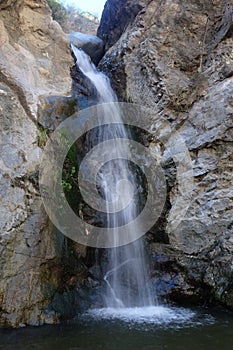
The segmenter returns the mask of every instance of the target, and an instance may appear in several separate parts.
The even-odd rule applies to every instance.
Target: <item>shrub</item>
[[[68,18],[68,12],[64,6],[58,1],[60,0],[47,0],[47,2],[52,11],[52,15],[54,20],[58,22],[61,26],[63,29],[65,25]]]

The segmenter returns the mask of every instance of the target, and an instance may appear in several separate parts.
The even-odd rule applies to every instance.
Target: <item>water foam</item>
[[[90,309],[86,314],[97,319],[107,319],[112,320],[117,319],[129,323],[140,323],[155,324],[164,325],[172,323],[183,323],[192,320],[196,315],[196,313],[189,309],[183,308],[172,307],[162,306],[150,306],[146,307],[120,308],[110,308]]]

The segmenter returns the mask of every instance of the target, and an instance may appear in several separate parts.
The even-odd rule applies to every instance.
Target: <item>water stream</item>
[[[233,323],[233,312],[219,309],[194,308],[190,309],[165,305],[157,305],[156,301],[147,285],[149,278],[143,240],[139,240],[122,247],[109,249],[107,266],[103,279],[106,285],[105,308],[91,309],[84,313],[78,314],[75,320],[62,323],[58,325],[39,327],[27,327],[19,329],[0,329],[0,349],[5,350],[21,349],[26,350],[32,349],[37,350],[91,350],[95,349],[108,350],[165,350],[217,350],[221,349],[228,350],[233,349],[233,339],[232,335]],[[102,195],[111,202],[119,198],[118,205],[125,206],[136,189],[137,183],[130,167],[118,159],[117,162],[107,163],[99,177],[99,181],[102,188]],[[85,55],[80,51],[73,48],[80,69],[93,83],[98,93],[100,103],[112,101],[118,101],[110,86],[109,80],[93,66]],[[116,128],[105,127],[98,131],[100,141],[118,136],[125,137],[130,137],[121,122],[120,114],[117,108],[110,107],[106,103],[106,124],[110,117],[119,122]],[[115,239],[117,244],[117,226],[126,220],[133,217],[137,208],[127,205],[127,211],[120,211],[120,215],[108,215],[108,226],[116,228]],[[122,178],[131,180],[132,187],[126,186],[123,193],[117,183]],[[119,147],[118,153],[119,157],[122,151]]]
[[[84,314],[78,316],[78,323],[81,327],[83,334],[83,344],[80,343],[77,349],[89,349],[86,342],[93,341],[94,348],[109,349],[180,349],[214,349],[215,334],[228,335],[233,314],[226,315],[227,320],[223,328],[221,316],[208,314],[202,309],[191,309],[166,305],[158,305],[155,293],[149,286],[150,276],[143,238],[133,241],[134,229],[127,233],[132,236],[133,243],[118,247],[118,227],[133,219],[137,214],[139,198],[137,195],[139,186],[133,168],[126,162],[121,159],[125,151],[130,152],[130,149],[125,149],[126,145],[122,141],[122,146],[114,147],[106,152],[112,154],[113,161],[109,161],[102,167],[98,179],[101,196],[106,199],[107,226],[114,229],[114,240],[116,247],[107,250],[107,262],[103,279],[107,288],[104,294],[104,307],[87,310]],[[84,52],[72,47],[77,60],[76,64],[81,71],[92,83],[96,90],[98,97],[98,103],[103,105],[102,111],[106,125],[98,130],[98,142],[120,138],[131,138],[131,135],[122,122],[121,115],[117,104],[107,104],[111,102],[117,102],[117,97],[112,89],[108,78],[96,69]],[[96,333],[103,334],[103,340],[95,338]],[[116,122],[115,126],[107,124],[112,120]],[[226,343],[224,349],[232,348]],[[195,340],[190,344],[190,337]],[[183,333],[184,339],[178,335]],[[108,340],[105,334],[109,334]]]
[[[138,190],[138,184],[134,173],[132,169],[124,159],[124,154],[130,153],[129,147],[123,142],[119,147],[119,143],[114,144],[114,140],[121,138],[127,139],[131,138],[130,132],[127,130],[122,122],[120,111],[117,103],[109,105],[108,102],[117,102],[117,98],[110,84],[108,77],[98,71],[84,52],[72,46],[72,49],[77,60],[76,64],[81,71],[91,82],[97,91],[98,103],[103,105],[102,112],[102,117],[106,123],[105,127],[101,127],[98,133],[98,143],[108,140],[112,140],[113,144],[112,148],[106,151],[112,155],[113,160],[105,163],[102,170],[99,174],[98,181],[98,186],[103,197],[106,201],[107,223],[107,227],[114,228],[114,242],[116,247],[109,249],[108,254],[106,273],[103,279],[106,284],[105,306],[108,308],[126,308],[152,306],[155,302],[155,298],[151,293],[148,284],[149,279],[148,270],[143,239],[134,241],[134,227],[127,233],[134,242],[123,246],[119,247],[119,235],[118,228],[124,224],[133,221],[137,214],[137,208],[139,200],[137,196]],[[108,125],[109,121],[114,121],[115,125]]]

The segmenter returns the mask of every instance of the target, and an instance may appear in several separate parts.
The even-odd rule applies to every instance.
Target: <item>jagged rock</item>
[[[49,228],[47,218],[42,209],[42,204],[39,198],[38,179],[38,169],[41,150],[37,145],[38,131],[36,126],[29,118],[13,90],[4,84],[0,82],[0,92],[1,108],[0,112],[1,126],[1,143],[0,182],[1,195],[0,248],[0,287],[1,299],[0,326],[13,326],[13,327],[31,323],[36,324],[42,323],[42,313],[39,309],[46,303],[46,299],[41,290],[40,275],[40,265],[48,259],[52,259],[57,254]]]
[[[38,98],[49,95],[69,95],[71,91],[71,79],[69,75],[69,70],[73,63],[68,43],[65,36],[57,22],[53,21],[51,17],[51,12],[45,0],[40,0],[36,2],[31,0],[17,0],[13,6],[8,6],[8,1],[1,1],[0,26],[1,31],[0,46],[0,62],[1,80],[6,81],[13,87],[19,97],[22,104],[29,114],[36,118],[37,110]]]
[[[193,175],[182,173],[179,180],[181,184],[186,175],[191,176],[194,182],[194,188],[180,225],[176,227],[173,209],[182,196],[173,166],[169,165],[166,150],[160,153],[161,164],[168,164],[163,170],[169,182],[167,198],[169,204],[159,225],[164,228],[164,235],[169,241],[166,248],[160,248],[166,251],[166,263],[159,262],[161,267],[165,266],[164,279],[162,271],[159,277],[161,281],[168,281],[166,285],[173,286],[170,294],[181,300],[183,296],[221,302],[233,308],[233,276],[232,267],[233,263],[231,238],[233,231],[232,219],[233,215],[233,176],[232,171],[233,163],[233,106],[232,102],[233,90],[232,22],[233,8],[232,2],[225,0],[210,1],[206,0],[201,2],[197,0],[190,2],[164,0],[160,1],[122,1],[119,7],[112,0],[108,0],[100,26],[99,34],[110,47],[99,65],[111,78],[120,99],[141,104],[159,111],[160,117],[168,121],[173,129],[178,131],[185,141],[193,167]],[[150,241],[156,241],[161,234],[155,225],[148,237]],[[136,4],[141,7],[134,19],[130,16],[130,7]],[[159,252],[159,244],[151,245],[152,251]],[[151,143],[151,149],[156,148],[156,144]],[[120,24],[124,22],[126,26]]]
[[[101,62],[102,68],[110,74],[121,98],[160,110],[161,116],[167,119],[174,129],[178,129],[185,140],[193,163],[194,189],[189,207],[179,227],[173,227],[174,217],[171,211],[180,195],[175,166],[161,149],[161,164],[167,164],[164,170],[169,182],[166,208],[160,222],[160,228],[153,227],[148,240],[153,262],[153,276],[160,292],[180,301],[185,297],[208,301],[212,300],[222,302],[229,307],[233,307],[232,208],[232,62],[232,3],[225,1],[171,1],[131,0],[115,2],[108,0],[101,26],[101,37],[105,39],[107,48],[114,44]],[[0,5],[0,114],[1,122],[0,201],[1,205],[0,262],[0,325],[12,327],[58,322],[60,318],[71,318],[79,305],[76,290],[83,283],[96,284],[95,278],[88,281],[88,270],[77,258],[86,254],[85,248],[75,247],[60,234],[51,229],[47,217],[43,211],[38,188],[38,167],[40,159],[41,146],[45,144],[47,136],[46,131],[37,127],[35,122],[38,106],[53,100],[53,95],[69,95],[71,84],[69,69],[73,63],[67,41],[59,26],[52,19],[45,1],[19,0],[1,0]],[[87,294],[79,289],[81,300],[85,300]],[[100,289],[96,298],[98,304]],[[90,295],[90,304],[94,300]],[[152,148],[158,146],[151,143]]]
[[[64,19],[62,19],[61,23],[60,23],[65,33],[71,33],[76,31],[79,32],[86,34],[95,36],[97,34],[97,30],[99,26],[99,19],[98,19],[94,16],[88,13],[79,13],[76,9],[74,12],[73,10],[71,14],[69,11],[69,15]]]
[[[6,1],[2,0],[0,6],[0,142],[1,155],[0,166],[0,300],[0,326],[15,327],[26,325],[40,325],[44,323],[57,323],[61,317],[70,317],[74,316],[77,305],[76,285],[80,285],[85,278],[86,271],[84,266],[77,262],[78,250],[71,259],[70,250],[75,251],[74,247],[69,249],[67,241],[63,236],[52,227],[43,209],[38,183],[38,174],[42,149],[47,140],[46,131],[36,123],[38,105],[43,108],[45,98],[54,95],[65,95],[70,94],[71,86],[70,68],[73,64],[71,53],[65,36],[58,24],[51,19],[51,14],[46,2],[42,0],[37,1],[25,0]]]
[[[104,40],[107,51],[111,46],[115,44],[120,37],[122,33],[129,24],[132,23],[138,13],[144,6],[145,1],[133,0],[117,0],[119,1],[112,0],[108,0],[105,5],[102,16],[100,25],[98,29],[97,34],[100,38]]]
[[[71,43],[76,46],[76,47],[81,49],[89,55],[93,62],[93,63],[97,65],[103,56],[104,54],[104,43],[101,39],[96,36],[85,34],[78,32],[74,32],[76,33],[67,34],[67,37],[70,42]]]

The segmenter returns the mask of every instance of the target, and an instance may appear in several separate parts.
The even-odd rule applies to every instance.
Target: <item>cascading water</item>
[[[148,273],[143,239],[134,240],[134,229],[127,233],[131,236],[131,243],[124,246],[118,247],[118,227],[133,220],[137,214],[137,205],[138,201],[137,192],[137,183],[136,178],[131,168],[122,156],[126,151],[130,154],[130,148],[126,149],[124,142],[119,148],[119,142],[117,146],[108,151],[112,152],[112,161],[106,163],[99,175],[98,180],[102,195],[106,199],[107,227],[114,227],[114,239],[115,247],[108,250],[108,260],[106,272],[104,278],[106,285],[106,290],[105,301],[106,307],[117,308],[151,306],[155,301],[150,292],[148,284],[149,277]],[[129,139],[131,136],[127,131],[122,121],[118,104],[107,104],[110,102],[117,102],[117,97],[111,87],[109,79],[103,73],[99,72],[96,68],[90,61],[88,56],[81,50],[72,45],[72,49],[77,60],[76,64],[83,74],[91,81],[97,92],[98,103],[103,105],[102,112],[106,121],[105,127],[102,127],[98,134],[98,142],[102,142],[111,139],[114,143],[114,139],[121,138]],[[115,126],[111,125],[107,125],[110,119],[116,123]],[[108,203],[113,204],[113,211],[109,210]],[[134,201],[129,204],[130,200],[134,195]],[[119,208],[125,208],[119,211]]]

